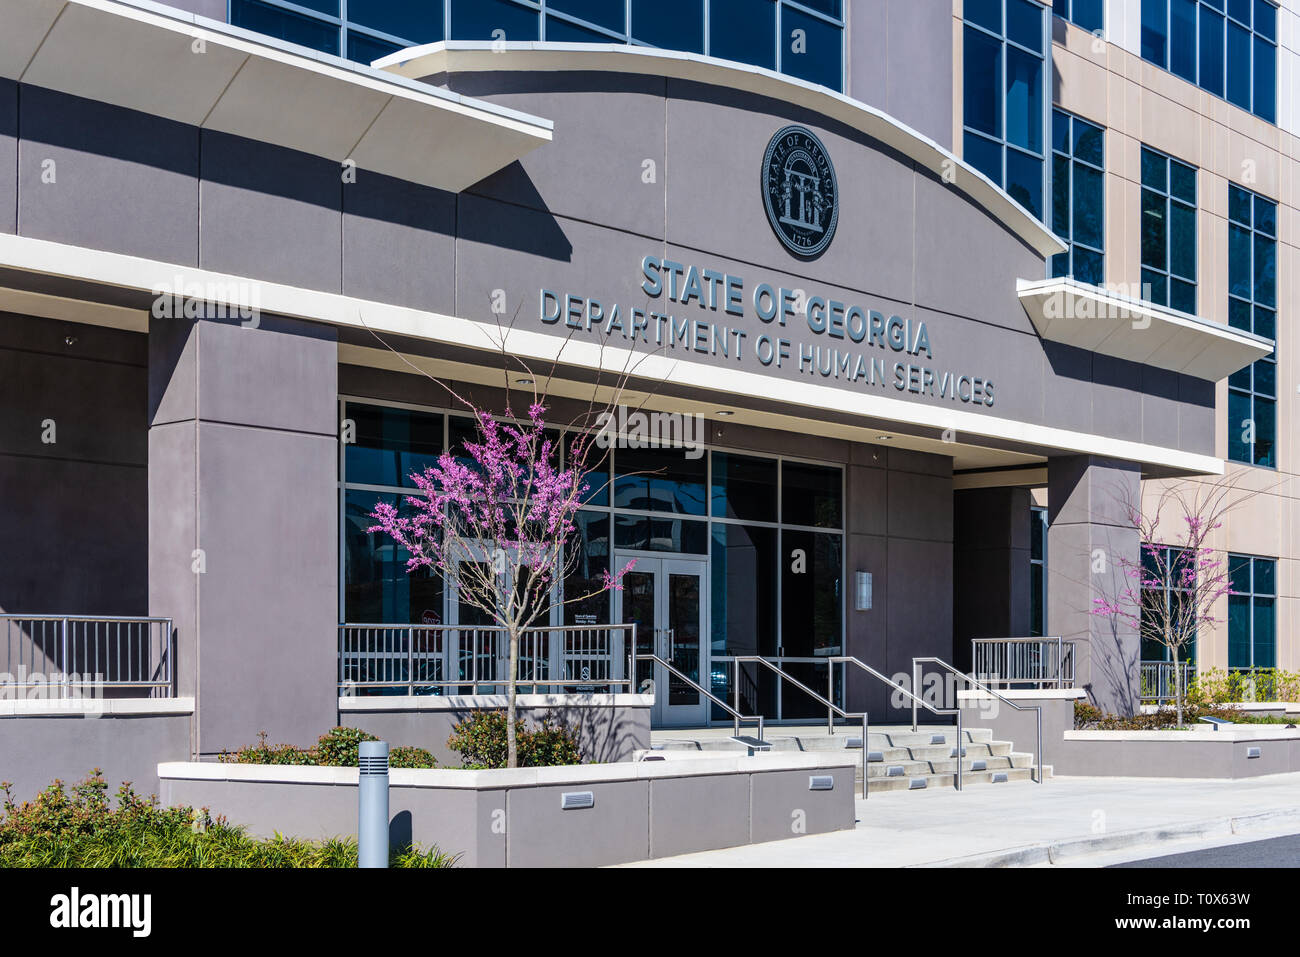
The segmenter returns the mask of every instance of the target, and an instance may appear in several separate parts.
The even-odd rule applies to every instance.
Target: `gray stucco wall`
[[[277,740],[311,742],[332,725],[336,710],[338,504],[336,414],[337,346],[331,329],[263,315],[256,329],[225,320],[151,319],[149,370],[149,581],[151,610],[176,619],[180,693],[198,696],[198,751],[207,755],[253,742],[261,729]]]
[[[538,319],[540,289],[726,323],[715,311],[648,298],[641,288],[640,261],[645,254],[736,273],[751,290],[762,281],[928,323],[932,357],[915,359],[876,345],[849,349],[886,362],[884,382],[870,386],[824,378],[793,361],[763,368],[752,354],[757,335],[767,332],[804,345],[852,345],[812,333],[798,316],[784,329],[762,326],[752,313],[729,324],[747,333],[746,359],[706,355],[676,347],[664,351],[676,358],[929,404],[1212,453],[1212,385],[1040,342],[1016,296],[1015,280],[1042,276],[1042,258],[937,175],[850,128],[778,101],[730,89],[671,79],[587,73],[452,74],[450,88],[550,118],[557,128],[555,140],[455,197],[359,171],[356,184],[345,185],[333,162],[25,86],[19,101],[18,224],[23,235],[114,250],[317,289],[365,296],[496,323],[492,305],[504,296],[507,317],[525,329],[567,333]],[[796,261],[780,245],[766,222],[756,182],[764,150],[778,127],[803,122],[820,135],[836,166],[843,205],[836,238],[821,258]],[[994,407],[894,389],[893,366],[898,360],[991,380],[997,388]],[[41,161],[49,158],[60,172],[58,189],[41,182]]]
[[[953,67],[952,10],[950,3],[909,0],[847,0],[848,44],[847,94],[885,111],[945,147],[952,148],[953,112]]]
[[[146,337],[94,326],[0,314],[0,547],[0,612],[24,614],[144,615],[147,610],[147,552]]]
[[[1300,738],[1293,737],[1270,740],[1234,740],[1224,733],[1224,740],[1207,740],[1203,733],[1198,740],[1177,740],[1180,732],[1159,732],[1170,740],[1063,740],[1056,759],[1057,771],[1061,775],[1194,778],[1239,778],[1300,771]],[[1253,748],[1259,749],[1258,757],[1248,757]]]
[[[96,768],[101,769],[111,796],[123,782],[131,781],[137,793],[146,796],[159,793],[158,762],[184,760],[189,756],[190,714],[115,716],[48,716],[0,717],[0,781],[11,781],[14,798],[28,801],[58,777],[69,787],[85,779]]]
[[[460,855],[460,867],[592,867],[730,846],[784,839],[854,827],[854,771],[851,766],[722,772],[655,765],[651,775],[637,773],[646,766],[629,764],[613,773],[597,773],[588,781],[563,768],[542,769],[537,781],[524,781],[530,772],[481,772],[478,786],[438,786],[439,771],[394,772],[390,792],[390,840]],[[187,779],[182,768],[165,769],[161,795],[164,805],[207,806],[257,835],[283,834],[316,840],[356,834],[357,795],[354,775],[349,783],[286,782],[275,778],[280,769],[267,767],[267,781]],[[562,793],[592,791],[594,806],[578,810],[561,810]],[[832,790],[809,790],[813,774],[833,777]],[[241,765],[236,774],[253,771]]]
[[[1088,692],[1090,700],[1104,711],[1128,715],[1138,711],[1140,642],[1136,628],[1122,617],[1094,614],[1099,599],[1132,608],[1124,596],[1133,583],[1126,570],[1141,561],[1138,530],[1131,524],[1127,509],[1130,504],[1140,504],[1140,472],[1137,465],[1092,457],[1079,456],[1049,458],[1048,602],[1047,633],[1075,643],[1075,684]]]

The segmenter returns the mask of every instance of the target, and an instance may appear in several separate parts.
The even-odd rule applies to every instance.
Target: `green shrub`
[[[463,768],[504,768],[507,764],[507,749],[506,714],[501,711],[477,711],[456,725],[447,742],[448,747],[461,755]],[[534,728],[529,728],[524,720],[519,721],[516,728],[516,742],[519,767],[533,767],[580,764],[582,757],[576,734],[565,725],[554,723],[548,715]]]
[[[1129,716],[1121,716],[1103,712],[1089,703],[1076,701],[1074,730],[1162,730],[1196,725],[1201,717],[1212,717],[1227,721],[1240,722],[1248,720],[1241,710],[1221,705],[1185,702],[1183,712],[1183,723],[1179,726],[1177,709],[1166,705],[1152,712],[1144,712]]]
[[[267,745],[267,732],[259,732],[259,743],[233,752],[222,752],[217,759],[222,763],[355,767],[359,766],[359,746],[361,742],[379,740],[375,736],[356,728],[335,727],[319,738],[316,746],[306,749],[287,744]],[[429,750],[412,746],[390,747],[390,768],[436,768],[436,761]]]
[[[70,795],[58,779],[31,802],[15,803],[8,783],[0,783],[5,796],[0,823],[0,867],[101,867],[350,868],[358,866],[355,839],[314,842],[278,836],[263,841],[203,809],[187,807],[161,808],[155,797],[141,798],[126,782],[119,788],[116,807],[111,806],[102,774],[97,768],[89,778],[73,787]],[[389,860],[393,867],[450,867],[456,859],[433,849],[412,848],[394,853]]]
[[[1300,674],[1276,669],[1262,669],[1254,672],[1224,671],[1216,667],[1198,673],[1188,689],[1188,699],[1203,703],[1224,703],[1246,701],[1268,702],[1300,700]]]

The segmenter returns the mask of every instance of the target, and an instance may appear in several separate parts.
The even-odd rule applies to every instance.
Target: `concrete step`
[[[868,791],[872,794],[888,791],[914,789],[914,785],[923,780],[925,789],[930,790],[938,788],[953,790],[955,774],[951,773],[941,773],[888,778],[870,777]],[[964,772],[962,781],[963,787],[973,786],[1014,781],[1031,781],[1033,777],[1033,768],[1025,767],[979,772]],[[1047,777],[1047,768],[1043,771]]]
[[[860,747],[861,736],[860,730],[837,728],[835,734],[802,733],[795,735],[784,733],[778,726],[765,729],[764,739],[775,750],[822,751],[840,751]],[[869,733],[869,749],[875,751],[888,751],[899,748],[916,749],[936,749],[935,755],[956,745],[956,728],[939,730],[894,730]],[[744,745],[720,734],[694,734],[686,730],[679,736],[671,732],[656,732],[653,748],[663,750],[733,751],[746,749]],[[991,729],[974,729],[962,733],[967,747],[993,744]],[[746,726],[741,733],[752,735],[754,731]]]
[[[881,748],[872,750],[872,755],[879,755],[884,762],[893,762],[913,760],[924,760],[928,761],[943,760],[952,758],[956,749],[955,745]],[[966,757],[983,758],[1009,755],[1012,750],[1012,742],[969,743],[962,749]]]
[[[907,778],[939,774],[951,774],[955,772],[957,762],[951,759],[936,761],[906,761],[867,764],[867,773],[873,782],[881,778],[902,777]],[[1009,755],[980,758],[968,757],[962,761],[963,772],[1003,771],[1015,768],[1031,768],[1034,763],[1033,755],[1022,753],[1014,753]],[[861,779],[860,765],[856,773],[857,780]]]

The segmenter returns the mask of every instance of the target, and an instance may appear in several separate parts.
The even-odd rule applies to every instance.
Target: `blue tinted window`
[[[344,426],[340,434],[347,434],[347,421],[352,423],[352,441],[345,445],[344,460],[346,481],[350,483],[395,487],[412,485],[410,476],[436,464],[443,449],[443,416],[388,407],[362,405],[350,402],[346,405]]]
[[[633,38],[657,47],[701,53],[704,49],[704,11],[703,0],[631,0],[631,32]]]
[[[1200,85],[1209,92],[1222,97],[1224,90],[1224,17],[1207,6],[1201,6],[1200,11]]]
[[[1228,613],[1229,669],[1240,670],[1276,667],[1276,605],[1275,560],[1238,555],[1228,555],[1230,586]]]
[[[444,12],[442,0],[366,0],[359,2],[352,0],[347,9],[349,22],[404,39],[414,44],[434,42],[443,38],[443,26]]]
[[[546,0],[548,10],[561,12],[620,33],[625,33],[625,7],[624,0]]]
[[[976,30],[966,28],[964,36],[963,65],[963,100],[964,122],[966,126],[1000,139],[1002,135],[1001,109],[1002,103],[998,80],[1001,73],[1002,44],[995,38]],[[1000,181],[1000,173],[994,181]]]
[[[1277,270],[1276,202],[1230,183],[1228,201],[1229,230],[1228,239],[1228,287],[1229,323],[1234,327],[1271,339],[1276,339]],[[1277,373],[1275,352],[1232,375],[1229,380],[1228,457],[1234,461],[1276,468],[1276,423]]]
[[[840,89],[842,70],[842,30],[787,5],[782,8],[780,45],[781,69],[783,73],[835,89]]]
[[[776,0],[712,0],[710,7],[710,55],[770,69],[776,69]]]
[[[1140,241],[1143,293],[1150,301],[1189,313],[1196,313],[1197,253],[1197,216],[1196,169],[1149,148],[1142,147],[1142,187],[1140,201]]]
[[[1197,0],[1170,0],[1170,40],[1169,44],[1170,58],[1169,68],[1174,73],[1193,83],[1197,83]]]
[[[1141,17],[1141,57],[1162,66],[1167,66],[1168,0],[1142,0]]]
[[[292,12],[275,8],[253,0],[232,0],[230,14],[233,25],[324,52],[337,55],[339,51],[340,33],[339,27]]]
[[[546,40],[558,42],[603,43],[620,42],[618,38],[612,37],[597,30],[585,27],[566,21],[554,16],[548,15],[546,19]]]
[[[1081,28],[1090,32],[1094,32],[1102,30],[1104,26],[1104,0],[1054,0],[1053,10],[1055,14],[1071,21]]]
[[[491,40],[500,38],[496,31],[503,31],[505,42],[526,41],[536,41],[539,36],[539,14],[535,11],[504,0],[452,0],[451,38],[462,40]]]
[[[1041,54],[1043,47],[1043,23],[1042,8],[1030,0],[1007,0],[1006,13],[1006,35],[1009,40]]]
[[[355,31],[349,31],[347,38],[347,58],[359,62],[368,64],[403,48],[402,46],[377,39]]]
[[[1007,191],[1015,200],[1040,219],[1048,213],[1044,202],[1046,143],[1043,128],[1045,104],[1045,58],[1032,50],[1042,50],[1045,8],[1026,0],[1005,0],[1005,4],[967,3],[964,7],[966,22],[963,31],[963,147],[965,160]]]
[[[1277,52],[1276,8],[1264,0],[1215,0],[1142,0],[1141,49],[1142,57],[1270,122],[1276,122]]]

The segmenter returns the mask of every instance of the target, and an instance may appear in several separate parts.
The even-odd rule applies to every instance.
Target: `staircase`
[[[957,763],[956,748],[957,732],[955,726],[923,726],[913,733],[910,726],[885,726],[870,730],[868,764],[869,794],[895,790],[953,788]],[[1012,742],[993,740],[991,729],[976,728],[963,730],[962,786],[1033,780],[1034,754],[1014,751]],[[861,785],[861,730],[837,725],[833,735],[820,728],[768,726],[764,738],[774,751],[793,750],[808,752],[850,752],[859,759],[854,780]],[[652,734],[652,749],[664,751],[746,751],[746,746],[731,739],[731,728],[655,730]],[[1051,777],[1051,768],[1044,766],[1044,777]]]

